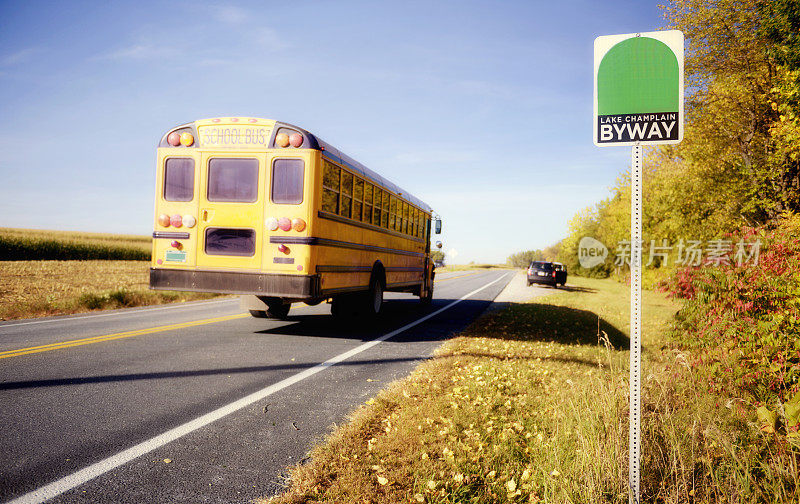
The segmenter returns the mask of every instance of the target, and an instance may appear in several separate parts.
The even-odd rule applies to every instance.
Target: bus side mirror
[[[441,234],[442,228],[442,223],[441,219],[436,219],[435,222],[435,234]]]

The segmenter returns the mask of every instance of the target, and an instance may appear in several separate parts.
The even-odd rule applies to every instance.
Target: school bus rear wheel
[[[268,309],[266,310],[266,314],[268,318],[280,319],[284,319],[288,316],[291,306],[289,303],[279,302],[273,303],[268,303]]]

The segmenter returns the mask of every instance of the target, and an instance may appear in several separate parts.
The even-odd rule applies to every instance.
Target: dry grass
[[[155,304],[213,297],[213,295],[200,293],[181,293],[149,290],[149,262],[145,261],[0,261],[0,320],[80,312],[96,309]]]
[[[311,462],[293,469],[291,487],[275,503],[327,502],[487,502],[627,502],[628,360],[627,344],[628,288],[614,281],[573,278],[577,291],[556,294],[484,316],[459,336],[445,343],[434,358],[418,367],[410,377],[394,384],[354,412],[353,421],[335,432],[312,452]],[[677,306],[658,293],[644,292],[643,476],[642,502],[798,502],[797,464],[777,455],[779,447],[754,426],[754,411],[739,407],[734,399],[713,396],[703,387],[701,371],[690,364],[691,357],[665,345],[664,336]]]

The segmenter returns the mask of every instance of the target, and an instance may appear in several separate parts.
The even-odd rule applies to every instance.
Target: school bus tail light
[[[190,215],[186,215],[182,216],[182,224],[188,228],[192,228],[194,227],[196,223],[196,219],[194,216]]]
[[[290,231],[292,228],[292,224],[290,219],[286,217],[281,217],[283,218],[278,219],[278,225],[281,230],[286,231]]]
[[[300,232],[301,232],[306,228],[306,224],[304,220],[300,218],[296,218],[292,220],[292,227],[295,231]]]
[[[158,218],[158,224],[163,227],[169,227],[171,222],[171,219],[169,215],[165,214],[161,214]]]
[[[270,231],[275,231],[277,230],[279,225],[278,223],[278,219],[277,219],[273,217],[268,217],[266,220],[265,224],[266,228]]]
[[[174,215],[170,218],[170,224],[174,227],[178,228],[182,227],[182,216],[178,214]]]

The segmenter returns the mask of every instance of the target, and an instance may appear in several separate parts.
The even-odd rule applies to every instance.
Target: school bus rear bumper
[[[220,271],[188,270],[157,268],[150,268],[150,288],[160,290],[170,290],[227,293],[232,294],[250,294],[254,295],[298,299],[298,300],[320,298],[320,283],[318,275],[297,275]]]

